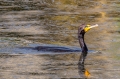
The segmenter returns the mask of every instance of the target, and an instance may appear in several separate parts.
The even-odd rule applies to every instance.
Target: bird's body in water
[[[35,47],[25,47],[28,49],[33,49],[34,50],[48,52],[46,51],[51,52],[78,52],[82,51],[78,64],[78,68],[80,76],[82,74],[84,74],[87,78],[90,74],[84,67],[84,62],[87,55],[88,51],[87,45],[85,44],[84,37],[85,33],[91,29],[92,28],[98,26],[97,24],[92,26],[88,25],[81,25],[78,29],[78,39],[80,44],[81,50],[77,49],[70,48],[66,47],[56,46],[50,46],[44,45],[43,47],[43,45]]]
[[[97,24],[92,26],[88,25],[81,25],[78,29],[78,37],[80,45],[82,51],[78,64],[79,69],[83,71],[79,71],[79,73],[84,73],[87,77],[89,74],[89,72],[88,71],[84,69],[84,62],[87,55],[88,51],[87,45],[85,44],[84,37],[85,33],[92,28],[98,26]],[[87,72],[87,76],[86,74]]]

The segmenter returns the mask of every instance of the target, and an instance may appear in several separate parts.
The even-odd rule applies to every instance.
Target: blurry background
[[[20,47],[25,47],[36,44],[51,44],[63,46],[72,46],[79,47],[79,45],[77,35],[78,27],[82,24],[90,24],[92,25],[97,24],[100,26],[99,27],[92,29],[88,32],[87,32],[85,36],[85,40],[89,49],[89,50],[98,51],[102,53],[89,53],[89,54],[86,61],[86,67],[89,71],[91,74],[93,78],[104,79],[114,79],[112,78],[119,79],[120,77],[120,53],[119,55],[120,49],[119,50],[120,43],[120,35],[119,37],[120,31],[120,22],[119,24],[120,18],[120,1],[118,0],[62,0],[0,0],[0,56],[0,78],[3,79],[32,79],[55,78],[57,79],[62,78],[78,78],[80,77],[78,73],[77,64],[79,57],[80,53],[58,54],[43,54],[31,52],[33,53],[31,54],[26,50],[20,51],[19,50],[13,48]],[[26,52],[26,54],[22,54],[23,52],[24,51]],[[17,53],[22,53],[20,54]]]

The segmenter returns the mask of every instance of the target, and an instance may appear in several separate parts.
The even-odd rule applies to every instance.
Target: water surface
[[[78,49],[80,50],[77,35],[78,28],[82,23],[89,24],[98,24],[100,27],[92,29],[85,35],[85,40],[89,49],[89,53],[86,60],[85,64],[85,68],[90,72],[91,76],[90,78],[101,79],[119,79],[120,69],[120,56],[119,52],[120,52],[119,46],[120,41],[119,38],[120,38],[119,34],[120,34],[119,24],[120,18],[119,20],[120,14],[119,16],[120,10],[120,1],[118,0],[110,1],[112,0],[90,0],[92,1],[87,0],[83,1],[77,0],[21,0],[16,1],[12,0],[1,0],[0,3],[0,60],[0,78],[3,79],[42,79],[47,78],[47,79],[73,78],[82,78],[78,72],[78,62],[81,52],[69,52],[65,53],[51,52],[47,51],[47,54],[45,51],[41,52],[42,51],[23,49],[19,49],[19,47],[34,47],[39,46],[42,44],[50,46],[52,45],[57,46]]]

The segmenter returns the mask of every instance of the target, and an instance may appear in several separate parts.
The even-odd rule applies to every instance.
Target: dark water
[[[71,50],[80,50],[77,36],[78,26],[84,23],[89,25],[98,24],[100,27],[92,29],[85,35],[85,40],[89,49],[89,53],[85,62],[85,68],[89,71],[91,76],[87,78],[98,79],[120,79],[120,53],[119,55],[120,49],[120,35],[119,37],[120,31],[119,24],[120,18],[120,1],[116,0],[112,1],[113,0],[78,0],[1,0],[0,3],[0,60],[0,79],[53,79],[70,78],[77,79],[83,78],[80,73],[78,73],[79,69],[78,68],[78,61],[80,56],[80,52],[75,52],[77,51],[72,52],[68,51],[69,52],[57,52],[47,51],[47,53],[44,51],[40,51],[28,49],[18,49],[21,48],[34,47],[42,45],[60,47]]]

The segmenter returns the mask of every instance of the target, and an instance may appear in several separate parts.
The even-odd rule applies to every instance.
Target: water
[[[73,78],[83,78],[80,73],[78,73],[79,69],[78,68],[78,61],[80,56],[80,52],[62,52],[40,51],[29,49],[19,49],[20,47],[23,48],[33,48],[37,46],[43,45],[59,47],[65,48],[64,47],[76,49],[80,50],[77,36],[78,26],[84,23],[93,25],[98,23],[99,27],[92,29],[86,33],[85,37],[85,41],[89,49],[89,53],[85,62],[85,67],[89,72],[91,76],[88,78],[103,79],[119,79],[120,69],[120,56],[119,51],[120,53],[119,44],[120,42],[119,37],[120,31],[119,27],[120,23],[119,15],[120,11],[120,1],[118,0],[110,1],[112,0],[106,0],[108,1],[102,0],[98,1],[94,0],[89,1],[89,0],[82,1],[78,0],[16,0],[18,1],[10,0],[1,0],[0,3],[0,60],[0,79],[50,79]]]

